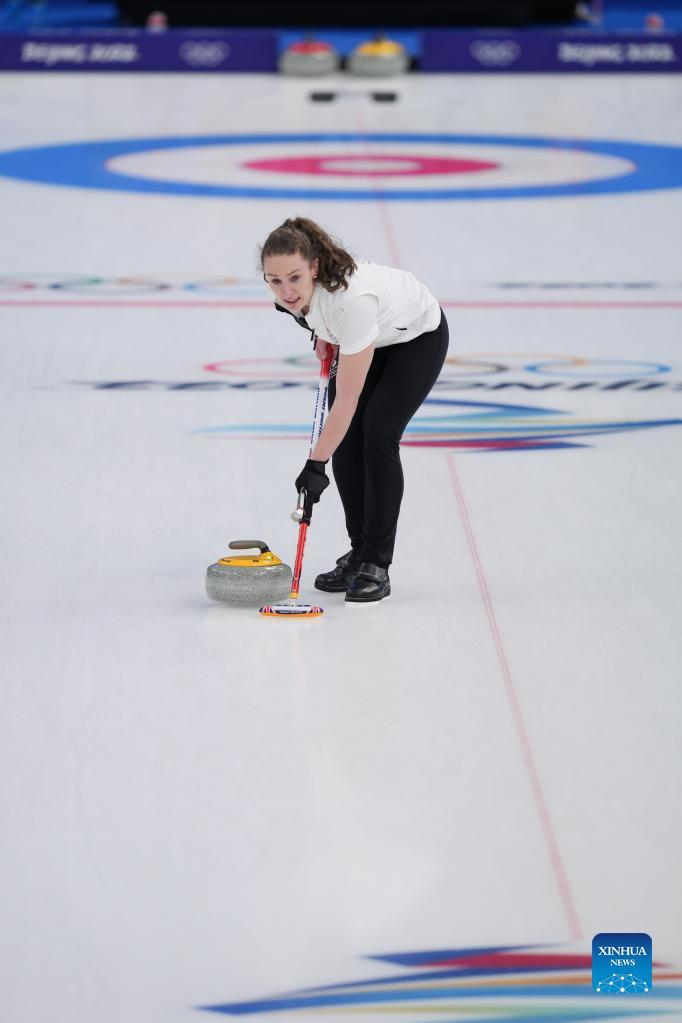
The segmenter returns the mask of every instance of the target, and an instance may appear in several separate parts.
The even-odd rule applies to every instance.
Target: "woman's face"
[[[318,267],[318,260],[314,260],[310,265],[300,253],[293,254],[273,255],[264,258],[263,267],[265,280],[271,288],[279,304],[299,315],[305,315],[312,299]]]

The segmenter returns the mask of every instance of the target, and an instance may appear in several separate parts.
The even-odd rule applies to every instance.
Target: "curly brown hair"
[[[357,266],[352,256],[334,239],[315,222],[307,218],[297,217],[286,221],[276,229],[272,231],[259,251],[261,270],[266,257],[274,255],[292,255],[300,253],[310,265],[316,258],[318,262],[317,282],[329,292],[335,292],[341,288],[348,289],[347,278],[356,271]]]

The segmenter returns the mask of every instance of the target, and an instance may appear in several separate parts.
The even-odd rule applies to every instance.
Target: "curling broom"
[[[260,608],[259,615],[270,618],[313,618],[323,616],[324,610],[317,605],[297,604],[307,531],[310,520],[305,514],[306,494],[305,490],[300,490],[298,497],[297,508],[291,515],[292,520],[299,523],[298,540],[289,602],[284,604],[271,604]],[[333,349],[328,345],[328,354],[321,364],[319,381],[316,398],[309,457],[320,435],[324,423],[328,392],[330,371],[333,358]]]

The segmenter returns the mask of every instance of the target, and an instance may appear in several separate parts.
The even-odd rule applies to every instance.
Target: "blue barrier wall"
[[[458,30],[424,31],[422,35],[421,71],[438,72],[620,72],[669,72],[682,70],[682,34],[663,33],[649,34],[602,34],[590,31],[552,32],[538,30],[487,32],[473,32]]]
[[[277,66],[277,32],[273,30],[232,30],[228,31],[174,30],[158,33],[132,29],[101,32],[75,33],[55,33],[41,32],[0,35],[0,70],[71,71],[193,71],[216,72],[275,71]]]
[[[218,73],[275,71],[284,38],[290,39],[291,31],[272,29],[201,30],[169,30],[157,33],[136,29],[14,33],[0,34],[0,70],[46,71],[194,71]],[[607,33],[586,29],[554,31],[537,29],[515,30],[417,29],[410,32],[410,50],[423,72],[679,72],[682,68],[682,33],[664,32],[641,34],[619,32]],[[324,37],[333,43],[333,33],[327,32]]]

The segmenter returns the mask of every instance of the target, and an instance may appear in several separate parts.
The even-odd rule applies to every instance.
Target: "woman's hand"
[[[330,350],[336,354],[336,350],[337,346],[331,344],[317,337],[316,336],[315,349],[315,353],[320,363],[324,362]]]
[[[304,519],[309,525],[312,512],[312,505],[318,503],[323,492],[329,485],[330,481],[325,472],[326,461],[320,461],[308,459],[302,471],[294,482],[297,494],[304,490],[306,494],[304,509]]]

